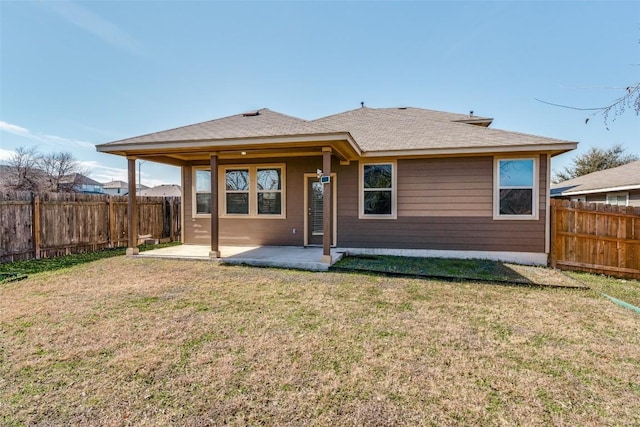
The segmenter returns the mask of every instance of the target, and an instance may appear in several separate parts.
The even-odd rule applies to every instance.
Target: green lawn
[[[487,282],[457,282],[333,272],[319,273],[222,265],[206,262],[114,257],[33,275],[22,281],[0,284],[0,425],[9,425],[435,425],[640,425],[640,316],[601,297],[598,289],[616,290],[619,283],[592,276],[580,276],[593,290],[492,285]],[[630,300],[639,294],[639,282],[621,282]]]

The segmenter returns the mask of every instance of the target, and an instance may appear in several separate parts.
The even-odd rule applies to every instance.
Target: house
[[[110,195],[128,195],[128,186],[127,182],[119,180],[114,180],[109,182],[103,183],[103,193]]]
[[[591,203],[602,203],[626,206],[640,206],[640,161],[636,161],[617,167],[595,172],[551,185],[551,197]]]
[[[331,246],[353,253],[379,253],[421,256],[473,257],[546,265],[549,251],[549,198],[551,157],[575,149],[578,143],[490,128],[491,118],[413,108],[370,108],[364,107],[309,121],[264,109],[99,145],[97,151],[123,156],[128,159],[129,187],[135,186],[135,160],[140,159],[178,166],[182,170],[183,206],[183,243],[210,245],[212,257],[219,257],[219,245],[323,246],[322,262],[331,263]],[[135,242],[130,239],[129,254],[136,253]],[[135,213],[135,198],[129,197],[130,210]],[[130,219],[130,228],[136,225],[135,219]]]
[[[80,173],[74,173],[72,174],[63,176],[57,183],[58,191],[61,192],[75,192],[86,193],[103,194],[103,184],[92,179]]]
[[[163,197],[181,197],[181,188],[179,185],[172,184],[168,185],[161,185],[150,188],[145,189],[140,192],[140,196]]]

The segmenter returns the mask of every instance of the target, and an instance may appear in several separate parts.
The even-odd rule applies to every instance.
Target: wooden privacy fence
[[[553,268],[591,272],[625,278],[640,279],[640,208],[577,202],[572,202],[565,200],[551,200],[551,247],[550,263]]]
[[[0,263],[27,259],[52,257],[74,253],[126,246],[128,242],[128,224],[127,220],[128,196],[93,195],[78,193],[50,193],[34,194],[27,192],[4,191],[0,193]],[[155,239],[180,240],[180,197],[141,197],[137,198],[138,214],[138,235],[150,235]]]

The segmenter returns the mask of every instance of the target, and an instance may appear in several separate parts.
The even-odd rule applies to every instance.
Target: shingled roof
[[[130,138],[105,144],[105,146],[126,143],[183,142],[181,141],[222,140],[264,137],[321,134],[332,132],[325,128],[308,121],[276,112],[264,108],[259,110],[247,112],[213,120]]]
[[[364,152],[441,149],[470,149],[527,145],[554,144],[568,142],[554,139],[514,132],[492,129],[481,126],[471,125],[474,120],[492,121],[485,118],[476,118],[464,115],[414,108],[392,108],[374,109],[364,107],[312,121],[332,130],[348,130]]]
[[[443,112],[410,107],[392,108],[370,108],[364,107],[309,121],[275,112],[265,108],[255,111],[112,142],[98,146],[98,151],[121,154],[129,147],[135,146],[137,150],[152,145],[159,151],[158,144],[172,144],[172,149],[176,148],[175,143],[188,147],[190,142],[200,147],[209,146],[214,147],[227,145],[231,142],[236,146],[258,139],[277,140],[282,144],[283,139],[312,137],[348,141],[356,152],[369,156],[392,155],[403,152],[434,154],[446,152],[482,152],[518,150],[546,150],[558,153],[574,149],[576,143],[520,133],[487,128],[493,119],[476,116]]]
[[[635,161],[630,163],[617,167],[595,172],[562,182],[557,184],[553,184],[551,188],[551,196],[557,196],[578,195],[588,193],[596,193],[601,192],[640,189],[640,161]]]

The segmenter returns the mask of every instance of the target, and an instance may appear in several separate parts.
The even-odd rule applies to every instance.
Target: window
[[[227,169],[225,173],[225,190],[226,214],[232,215],[235,214],[240,214],[249,215],[249,194],[250,186],[248,169]]]
[[[606,196],[606,203],[611,205],[626,206],[628,205],[628,192],[618,192],[614,193],[607,193]]]
[[[257,199],[258,205],[257,207],[258,215],[280,215],[282,211],[282,193],[281,176],[282,170],[279,168],[257,168]]]
[[[495,198],[494,202],[495,208],[494,217],[502,219],[538,219],[538,212],[536,200],[537,196],[537,162],[532,158],[528,159],[498,159],[496,162],[496,173]]]
[[[285,164],[276,165],[236,165],[219,168],[219,200],[220,216],[247,218],[257,217],[272,218],[285,218]],[[196,168],[194,172],[194,199],[193,203],[194,215],[211,215],[210,207],[212,195],[210,169]]]
[[[395,218],[395,190],[394,186],[395,182],[395,163],[376,163],[374,164],[362,164],[361,173],[361,202],[360,217],[383,218]]]
[[[211,185],[210,170],[199,169],[195,171],[195,214],[210,214],[211,212],[210,205],[211,207]]]

